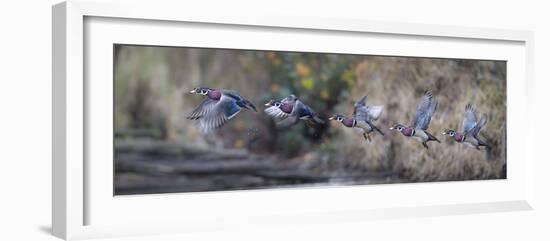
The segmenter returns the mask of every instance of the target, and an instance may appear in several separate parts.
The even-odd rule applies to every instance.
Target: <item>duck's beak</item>
[[[196,89],[194,89],[189,92],[191,93],[196,93]]]
[[[336,117],[332,116],[327,119],[331,120],[334,120],[335,118]]]
[[[270,106],[271,106],[272,101],[270,101],[266,103],[263,105],[267,107]]]
[[[394,127],[390,127],[389,130],[394,130]]]

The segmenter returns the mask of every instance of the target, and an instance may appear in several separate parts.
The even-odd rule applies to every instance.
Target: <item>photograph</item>
[[[113,55],[114,195],[197,192],[392,184],[506,179],[507,87],[507,62],[502,60],[437,58],[417,56],[387,56],[343,53],[297,52],[268,50],[205,48],[189,46],[158,46],[113,44]]]

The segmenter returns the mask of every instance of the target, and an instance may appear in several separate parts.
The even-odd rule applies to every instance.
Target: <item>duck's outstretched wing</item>
[[[473,130],[474,126],[475,128],[477,124],[477,117],[476,110],[469,104],[467,104],[465,108],[465,110],[463,122],[463,128],[462,132],[465,133],[469,132],[469,131]]]
[[[353,116],[357,119],[363,120],[366,121],[372,121],[377,120],[380,116],[383,110],[383,106],[367,106],[365,107],[360,107],[355,109],[354,112]]]
[[[192,120],[197,120],[201,118],[213,109],[216,105],[217,101],[207,98],[206,98],[185,118]]]
[[[199,120],[198,124],[199,128],[202,132],[207,133],[212,131],[221,127],[229,120],[235,116],[240,112],[241,108],[238,104],[236,100],[223,94],[220,100],[216,101],[208,106],[209,111],[206,112]]]
[[[274,106],[271,106],[263,110],[269,116],[279,121],[288,117],[291,114],[286,113],[283,111],[278,107]]]
[[[354,108],[356,109],[360,107],[365,107],[366,105],[367,97],[366,95],[364,96],[354,104]]]
[[[476,126],[466,133],[467,134],[474,135],[472,136],[477,137],[478,134],[481,128],[487,123],[487,119],[484,117],[482,117],[478,122],[476,125]]]
[[[412,127],[416,129],[427,130],[432,116],[435,111],[437,107],[437,103],[433,100],[433,96],[431,92],[430,91],[426,91],[417,107],[417,108],[414,119],[412,125]]]
[[[381,114],[383,110],[383,106],[366,106],[367,96],[364,96],[354,104],[354,108],[353,115],[356,119],[360,120],[369,121],[377,120]]]
[[[379,106],[368,106],[367,109],[368,116],[370,121],[375,120],[377,120],[380,116],[383,111],[384,106],[377,105]]]
[[[275,122],[278,127],[288,127],[293,125],[297,123],[299,119],[297,115],[296,116],[290,115],[289,116],[285,118]]]
[[[288,97],[284,99],[280,102],[284,102],[289,103],[288,101],[294,102],[293,108],[291,113],[289,113],[287,117],[281,120],[276,123],[278,127],[286,127],[291,126],[297,123],[302,115],[305,111],[309,111],[309,108],[304,104],[300,101],[295,99],[291,100],[287,99]],[[293,97],[292,94],[291,97]]]

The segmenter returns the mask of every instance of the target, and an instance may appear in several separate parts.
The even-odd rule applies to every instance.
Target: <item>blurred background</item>
[[[213,49],[114,45],[114,58],[115,194],[131,194],[231,190],[310,185],[338,185],[495,179],[506,178],[506,62],[497,61],[399,57]],[[271,99],[281,99],[292,93],[326,119],[334,114],[351,115],[354,102],[368,94],[368,105],[384,105],[384,112],[375,124],[385,132],[385,136],[372,133],[370,144],[359,134],[335,121],[331,121],[316,128],[307,127],[303,122],[289,128],[278,129],[270,118],[263,113],[264,104]],[[191,120],[185,118],[204,98],[188,92],[196,87],[222,88],[236,90],[258,107],[258,114],[244,109],[219,130],[209,134],[202,134]],[[430,142],[428,151],[420,143],[387,129],[395,123],[410,125],[420,97],[427,90],[431,90],[439,105],[428,130],[443,143]],[[441,134],[447,128],[461,131],[464,109],[469,102],[478,110],[478,116],[485,115],[489,121],[480,133],[480,138],[488,143],[492,148],[479,151],[462,145]]]

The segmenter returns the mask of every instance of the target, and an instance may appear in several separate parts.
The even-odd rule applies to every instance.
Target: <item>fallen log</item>
[[[252,159],[234,160],[228,161],[222,158],[213,158],[212,160],[182,159],[159,159],[149,158],[141,156],[129,154],[121,154],[117,156],[115,164],[116,171],[124,172],[151,173],[166,173],[201,174],[207,174],[211,173],[215,174],[220,173],[253,173],[264,170],[276,170],[290,168],[286,165],[283,165],[275,161],[275,158]]]
[[[221,149],[209,148],[204,146],[191,144],[192,143],[168,142],[163,142],[146,139],[138,139],[132,140],[116,139],[114,143],[114,148],[116,153],[139,153],[143,155],[162,156],[185,156],[189,157],[196,156],[205,156],[203,157],[213,156],[225,159],[239,159],[246,158],[253,155],[244,149]]]

